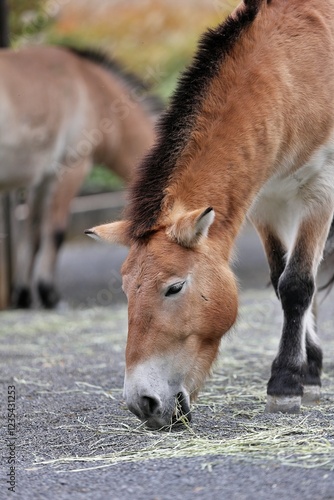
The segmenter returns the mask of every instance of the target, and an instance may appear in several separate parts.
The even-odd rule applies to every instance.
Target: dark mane
[[[214,29],[209,29],[201,38],[197,52],[190,67],[182,74],[175,92],[171,99],[170,106],[159,121],[157,142],[138,168],[138,176],[130,191],[130,204],[124,216],[131,221],[130,232],[130,237],[135,239],[143,236],[152,229],[158,218],[160,212],[165,190],[176,165],[176,161],[184,148],[192,130],[195,118],[200,109],[207,87],[218,72],[225,58],[230,53],[236,42],[255,18],[262,3],[268,0],[244,0],[244,5],[234,17],[229,16],[224,22]]]
[[[148,110],[153,114],[160,114],[164,108],[162,101],[157,97],[151,94],[149,85],[145,83],[135,74],[126,70],[120,62],[111,57],[101,50],[92,48],[85,48],[83,49],[70,46],[65,46],[65,48],[77,56],[95,63],[109,71],[124,82],[129,88],[133,90],[136,96],[140,97],[140,101],[146,103],[148,106]]]

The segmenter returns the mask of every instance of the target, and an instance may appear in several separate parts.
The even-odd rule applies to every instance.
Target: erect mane
[[[192,131],[196,116],[199,112],[207,89],[211,81],[217,74],[222,64],[233,48],[236,42],[255,18],[262,4],[271,2],[269,0],[244,0],[244,5],[215,29],[209,29],[200,40],[197,51],[191,64],[180,77],[177,88],[172,97],[169,107],[162,117],[158,125],[158,138],[156,144],[138,167],[137,178],[130,190],[130,202],[124,217],[131,222],[129,236],[134,239],[143,237],[152,230],[159,216],[166,188],[175,168],[178,157],[182,152]]]
[[[92,48],[79,48],[71,46],[65,46],[65,48],[77,56],[90,61],[102,67],[123,81],[129,88],[134,90],[139,96],[144,96],[143,100],[148,106],[150,112],[156,114],[160,114],[164,108],[163,104],[157,96],[150,94],[150,87],[135,74],[125,69],[121,63],[108,55],[103,50]]]

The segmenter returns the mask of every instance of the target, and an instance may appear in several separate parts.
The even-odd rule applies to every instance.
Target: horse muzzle
[[[170,397],[167,401],[163,401],[156,395],[149,395],[146,393],[135,398],[126,398],[128,408],[133,413],[150,429],[160,429],[164,430],[188,424],[191,420],[189,396],[183,390]]]
[[[148,427],[152,429],[170,428],[178,425],[185,424],[191,420],[190,409],[190,399],[189,392],[184,383],[185,379],[185,372],[179,368],[180,364],[175,365],[175,356],[166,356],[160,357],[152,358],[127,369],[125,374],[124,389],[124,396],[129,410],[137,416]]]

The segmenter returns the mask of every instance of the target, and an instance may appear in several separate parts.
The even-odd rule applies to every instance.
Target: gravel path
[[[2,409],[7,408],[7,386],[15,386],[16,402],[15,458],[16,462],[16,497],[24,499],[106,498],[127,500],[202,499],[274,499],[279,498],[334,499],[334,316],[332,296],[321,307],[320,327],[325,356],[322,401],[319,407],[303,408],[299,416],[267,415],[263,413],[266,383],[279,338],[280,307],[270,290],[247,290],[241,294],[241,307],[237,329],[223,341],[221,353],[212,379],[206,384],[193,411],[193,423],[191,429],[168,433],[151,432],[141,427],[138,420],[126,409],[122,396],[126,331],[126,306],[119,304],[109,308],[64,309],[57,312],[6,312],[1,314],[0,335],[1,348],[0,371],[2,390]],[[0,498],[7,498],[6,474],[10,471],[7,459],[11,450],[6,416],[2,410],[2,442],[4,446]]]

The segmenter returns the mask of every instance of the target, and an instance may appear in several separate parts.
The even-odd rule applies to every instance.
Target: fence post
[[[12,276],[12,267],[11,236],[11,221],[10,198],[9,194],[2,194],[0,197],[0,310],[8,307],[10,302],[10,295]],[[0,0],[0,48],[9,47],[8,5],[6,0]]]

